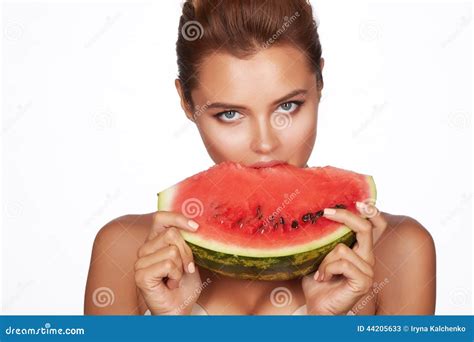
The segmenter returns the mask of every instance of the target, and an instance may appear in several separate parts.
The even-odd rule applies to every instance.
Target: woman
[[[428,231],[413,218],[381,212],[376,208],[359,204],[360,213],[374,212],[365,219],[343,209],[325,209],[324,217],[343,223],[356,232],[358,243],[351,249],[341,243],[326,256],[317,273],[296,280],[273,282],[230,279],[194,265],[192,252],[179,233],[179,229],[198,230],[198,224],[178,213],[160,212],[119,217],[102,228],[95,239],[85,296],[85,314],[145,314],[159,315],[182,314],[297,314],[336,315],[433,314],[435,310],[436,284],[436,259],[434,243]],[[251,165],[266,166],[280,161],[305,168],[316,140],[318,108],[323,86],[321,47],[311,7],[306,0],[236,0],[232,1],[210,0],[188,1],[183,5],[177,44],[179,76],[175,83],[186,117],[196,124],[209,155],[217,163],[229,160]],[[287,305],[274,305],[275,289],[283,289],[289,298]],[[111,298],[105,305],[100,299],[104,292]]]

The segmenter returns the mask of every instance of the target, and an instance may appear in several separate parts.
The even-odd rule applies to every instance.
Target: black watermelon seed
[[[285,221],[283,217],[281,217],[279,218],[280,224],[284,225],[285,223]]]
[[[314,224],[316,222],[319,217],[323,216],[323,211],[321,210],[317,211],[316,213],[312,214],[311,219],[312,224]]]
[[[309,222],[307,221],[311,220],[312,215],[311,213],[307,213],[302,216],[302,221],[305,222]]]
[[[261,211],[261,207],[259,206],[257,206],[257,215],[258,219],[261,219],[263,217]]]
[[[297,220],[293,220],[291,224],[292,229],[293,228],[297,228],[298,226],[298,221]]]
[[[346,209],[346,206],[343,204],[335,204],[337,205],[333,208]]]

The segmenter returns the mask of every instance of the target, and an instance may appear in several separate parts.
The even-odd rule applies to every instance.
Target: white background
[[[64,2],[4,3],[2,27],[3,53],[2,73],[3,97],[2,114],[3,170],[2,195],[2,314],[82,314],[84,289],[93,239],[103,225],[117,216],[155,211],[158,191],[212,165],[197,132],[181,110],[174,85],[177,72],[175,50],[181,2],[168,0],[141,2]],[[325,64],[323,93],[316,146],[309,166],[332,165],[373,175],[378,186],[378,208],[389,213],[409,215],[421,222],[433,235],[437,249],[437,314],[472,314],[472,55],[472,14],[470,3],[440,2],[382,2],[318,0],[313,6],[318,19]]]

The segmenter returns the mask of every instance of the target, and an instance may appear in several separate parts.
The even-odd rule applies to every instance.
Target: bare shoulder
[[[392,246],[398,250],[402,249],[405,252],[414,248],[430,245],[434,248],[434,241],[428,229],[422,225],[419,221],[409,216],[403,215],[397,215],[381,212],[381,214],[387,222],[387,227],[376,243],[376,249],[378,246],[383,247],[383,250],[387,251]]]
[[[136,215],[127,215],[119,217],[109,222],[101,228],[97,234],[94,242],[91,263],[95,262],[99,258],[104,258],[106,255],[111,261],[115,262],[122,272],[128,273],[133,271],[135,263],[138,257],[138,250],[146,240],[152,225],[153,213],[148,214]]]
[[[436,286],[436,253],[434,240],[428,229],[421,223],[412,217],[403,215],[394,215],[383,212],[381,213],[387,221],[387,227],[375,244],[374,249],[376,257],[376,271],[379,285],[384,281],[385,286],[379,293],[377,314],[433,314],[435,310]]]
[[[127,314],[142,314],[144,310],[137,294],[134,277],[134,268],[138,255],[138,250],[145,242],[153,222],[153,213],[149,214],[121,216],[109,222],[99,230],[94,240],[85,293],[84,310],[85,314],[102,315]]]
[[[119,217],[109,222],[100,229],[97,234],[94,243],[94,247],[105,250],[109,250],[110,248],[119,246],[123,247],[127,250],[133,249],[137,244],[141,245],[145,241],[151,227],[153,218],[153,213],[137,215],[127,215]]]

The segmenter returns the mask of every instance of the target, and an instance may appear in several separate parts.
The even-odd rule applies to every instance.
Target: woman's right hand
[[[194,231],[198,228],[198,224],[179,213],[163,211],[157,211],[154,216],[154,222],[146,241],[140,248],[138,252],[138,259],[135,265],[135,281],[152,315],[183,315],[190,314],[193,305],[199,297],[200,291],[202,285],[198,269],[194,265],[192,250],[186,243],[180,233],[179,229]]]

